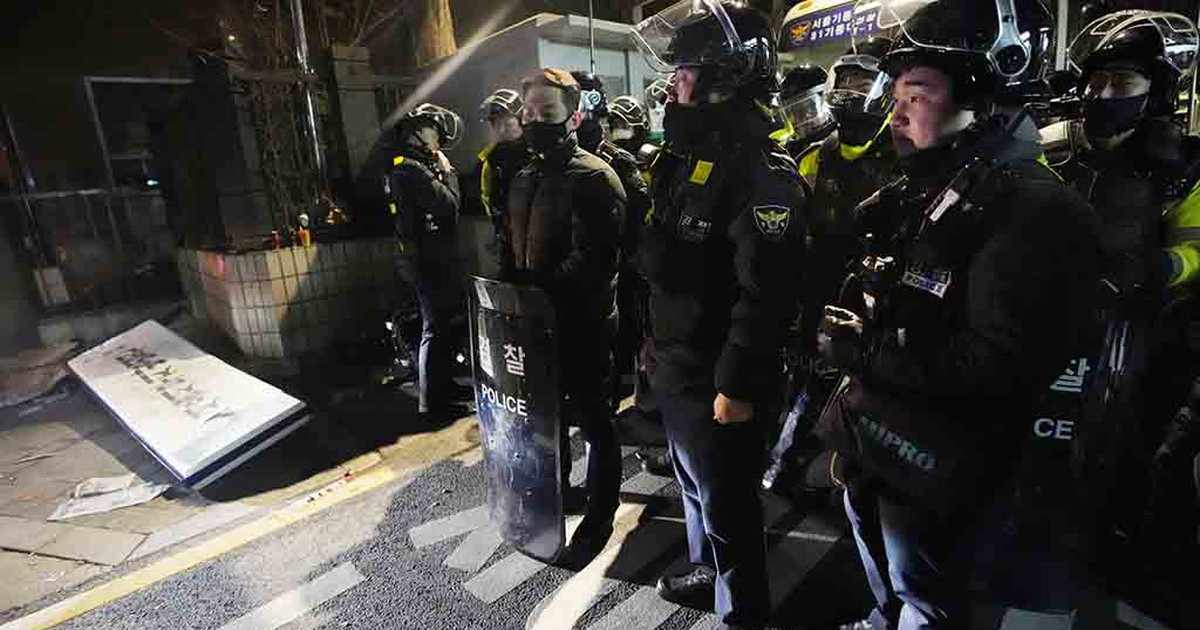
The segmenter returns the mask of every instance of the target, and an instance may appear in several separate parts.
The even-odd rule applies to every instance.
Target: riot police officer
[[[823,140],[837,127],[825,97],[825,85],[828,80],[828,73],[819,66],[804,64],[791,69],[785,74],[782,82],[780,98],[784,115],[791,128],[786,147],[794,159],[799,159],[802,153],[812,145]]]
[[[455,236],[460,200],[459,185],[455,171],[441,150],[457,141],[461,135],[461,120],[455,113],[427,102],[416,107],[400,121],[397,131],[398,144],[386,185],[400,252],[398,262],[401,275],[415,290],[421,312],[422,326],[418,364],[419,412],[427,416],[449,414],[461,411],[451,403],[471,396],[470,388],[461,387],[452,381],[458,337],[465,305]]]
[[[570,74],[580,86],[582,119],[577,133],[580,147],[605,161],[617,174],[626,193],[625,223],[622,227],[621,258],[617,287],[618,329],[614,346],[611,405],[614,412],[619,401],[619,390],[623,375],[632,372],[634,356],[640,342],[639,295],[644,293],[640,286],[635,260],[641,223],[650,205],[647,188],[634,156],[605,138],[606,130],[611,112],[602,81],[590,72],[574,71]]]
[[[682,0],[634,28],[635,38],[653,67],[674,76],[664,119],[665,145],[650,173],[655,206],[648,223],[641,258],[651,289],[651,320],[657,365],[651,381],[659,401],[683,497],[691,572],[659,579],[658,590],[663,599],[691,606],[714,609],[727,628],[760,628],[766,623],[769,605],[761,505],[757,490],[765,426],[764,405],[774,402],[780,370],[778,357],[788,323],[795,316],[804,252],[805,196],[794,162],[770,136],[780,125],[769,105],[778,89],[774,38],[765,16],[736,2]],[[655,37],[665,26],[673,38]]]
[[[559,368],[564,420],[579,425],[588,444],[586,515],[572,538],[568,562],[586,560],[602,549],[612,532],[620,485],[620,452],[610,414],[608,381],[612,340],[616,327],[616,287],[625,194],[617,174],[603,160],[580,148],[576,135],[583,118],[579,110],[581,90],[574,78],[564,70],[548,68],[526,78],[522,85],[524,134],[535,157],[517,176],[510,189],[508,211],[502,219],[500,268],[508,279],[531,282],[545,291],[554,307],[559,335]],[[560,432],[566,445],[566,430]]]
[[[1191,455],[1168,448],[1152,458],[1166,425],[1191,388],[1197,353],[1188,347],[1187,328],[1195,312],[1190,297],[1200,267],[1200,140],[1185,136],[1172,119],[1181,85],[1193,70],[1197,55],[1197,31],[1190,19],[1178,14],[1132,10],[1108,14],[1085,27],[1069,48],[1070,64],[1080,77],[1077,90],[1083,102],[1084,119],[1056,124],[1043,135],[1066,137],[1067,155],[1053,157],[1060,175],[1094,205],[1101,222],[1106,284],[1110,289],[1104,313],[1110,332],[1122,339],[1124,362],[1120,366],[1108,361],[1097,367],[1097,381],[1116,394],[1089,419],[1090,429],[1079,436],[1086,450],[1085,487],[1091,489],[1099,507],[1099,525],[1131,532],[1145,488],[1147,462],[1151,463],[1151,488],[1171,486],[1164,477],[1179,466],[1170,459],[1191,460]],[[1150,503],[1161,510],[1159,524],[1168,525],[1171,501],[1151,493]],[[1170,525],[1152,535],[1155,546],[1166,540]],[[1194,537],[1194,530],[1175,528],[1174,539]],[[1101,547],[1098,557],[1113,557],[1111,548]],[[1168,441],[1178,441],[1180,425],[1176,426]],[[1128,576],[1128,567],[1112,567]],[[1116,445],[1120,452],[1104,452]]]
[[[632,155],[636,157],[648,140],[648,115],[645,109],[637,99],[629,95],[622,95],[613,100],[609,108],[609,123],[608,140]]]
[[[834,301],[849,264],[863,255],[865,234],[886,231],[887,225],[864,226],[855,213],[855,208],[891,179],[896,159],[887,130],[888,102],[869,96],[884,76],[879,67],[879,60],[892,44],[889,38],[877,37],[855,42],[831,67],[830,88],[824,96],[837,128],[818,143],[788,145],[798,161],[800,173],[813,189],[809,224],[811,260],[802,298],[802,313],[792,354],[798,359],[790,366],[785,415],[762,482],[764,488],[792,495],[800,489],[804,468],[821,450],[808,433],[813,418],[836,383],[836,375],[815,359],[812,340],[824,306]],[[812,69],[797,77],[811,82],[818,76]]]
[[[524,140],[520,117],[523,106],[521,95],[513,89],[498,89],[491,94],[480,104],[480,119],[488,125],[490,143],[479,154],[479,181],[482,203],[487,214],[494,218],[502,216],[507,205],[507,196],[512,179],[529,162],[531,155],[527,144]]]
[[[1040,162],[1035,128],[1023,109],[1007,106],[1003,97],[1023,80],[1033,54],[1024,33],[1049,19],[1038,3],[1003,0],[939,0],[922,4],[881,4],[880,28],[899,26],[902,34],[880,63],[893,84],[885,93],[894,103],[889,129],[901,160],[901,177],[888,185],[862,210],[898,220],[843,295],[843,308],[828,306],[819,343],[823,358],[849,374],[821,416],[820,433],[838,453],[848,516],[876,604],[870,618],[855,627],[894,628],[967,627],[968,577],[975,568],[977,540],[1005,520],[1004,491],[1036,394],[1048,387],[1075,348],[1096,301],[1100,262],[1097,226],[1089,207]]]

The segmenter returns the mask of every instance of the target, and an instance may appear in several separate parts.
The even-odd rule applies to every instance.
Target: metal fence
[[[25,226],[23,247],[34,276],[32,286],[44,314],[92,310],[115,304],[178,297],[181,291],[173,259],[174,240],[169,226],[165,201],[158,191],[85,189],[0,197],[0,204],[9,216],[20,216]]]

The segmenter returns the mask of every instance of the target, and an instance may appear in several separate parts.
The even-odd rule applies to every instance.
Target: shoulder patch
[[[790,222],[791,211],[788,207],[777,205],[754,206],[752,210],[755,223],[759,231],[769,238],[779,238],[786,232]]]

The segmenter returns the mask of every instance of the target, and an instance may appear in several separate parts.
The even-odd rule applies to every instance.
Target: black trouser
[[[763,447],[763,418],[756,417],[744,424],[718,425],[713,416],[714,390],[703,389],[678,392],[659,392],[660,408],[673,455],[676,474],[682,492],[690,559],[692,563],[712,567],[716,573],[715,612],[727,623],[751,626],[763,625],[769,613],[769,597],[765,564],[765,544],[762,508],[758,493]]]
[[[601,320],[592,325],[579,325],[569,319],[560,325],[559,358],[564,429],[561,433],[563,488],[567,487],[570,466],[568,425],[579,426],[588,445],[587,474],[588,505],[585,520],[580,529],[610,526],[619,502],[619,490],[621,479],[621,461],[619,445],[609,406],[612,337],[616,323],[610,318]]]
[[[633,268],[623,266],[620,272],[617,290],[618,314],[618,325],[613,347],[613,365],[611,377],[613,411],[618,406],[623,376],[632,373],[638,378],[638,371],[635,365],[643,338],[647,294],[648,290],[644,281]],[[635,405],[638,397],[636,393],[639,388],[645,388],[645,384],[639,382],[635,387]]]
[[[418,375],[419,409],[422,413],[444,409],[449,405],[456,354],[460,337],[462,316],[465,310],[463,280],[459,275],[456,260],[450,255],[442,254],[437,256],[400,258],[399,265],[401,275],[414,288],[422,318],[422,331],[418,353]]]

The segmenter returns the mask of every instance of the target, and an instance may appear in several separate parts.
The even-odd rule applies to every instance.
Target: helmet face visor
[[[413,117],[425,117],[434,122],[440,135],[440,144],[443,149],[451,148],[462,138],[464,125],[460,116],[454,112],[434,104],[427,103],[419,106],[409,115]]]
[[[676,67],[703,65],[714,60],[715,55],[732,53],[742,48],[742,42],[730,18],[719,0],[680,0],[680,1],[634,26],[631,33],[650,67],[658,72],[671,73]]]
[[[807,93],[783,103],[782,111],[789,121],[798,136],[803,136],[813,132],[832,122],[832,115],[829,107],[824,98],[821,88],[815,88]]]
[[[1017,77],[1029,66],[1031,55],[1028,38],[1022,36],[1013,0],[879,0],[878,25],[880,29],[899,29],[899,33],[914,47],[926,49],[933,53],[966,53],[985,56],[994,70],[1003,77]]]
[[[1138,10],[1128,10],[1106,15],[1086,26],[1070,45],[1068,59],[1071,70],[1082,75],[1090,57],[1096,52],[1111,49],[1116,57],[1119,53],[1116,48],[1126,48],[1130,56],[1159,57],[1181,75],[1189,74],[1196,63],[1198,40],[1196,27],[1189,19],[1177,14]]]

